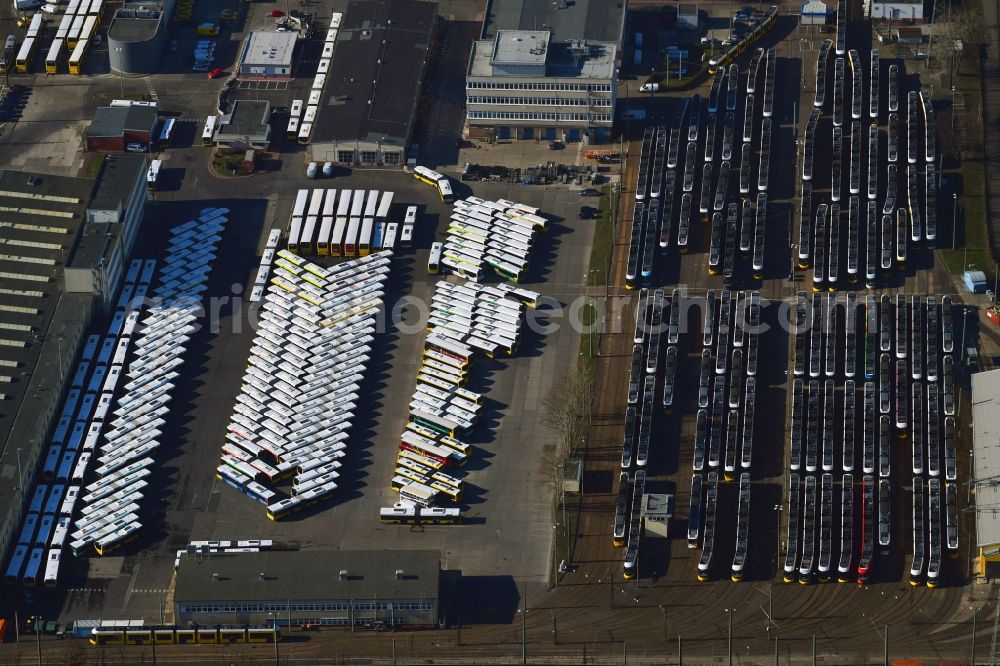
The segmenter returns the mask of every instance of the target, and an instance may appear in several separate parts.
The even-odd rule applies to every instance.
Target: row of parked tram
[[[899,445],[907,446],[913,456],[904,478],[912,489],[913,543],[910,572],[910,584],[939,585],[943,554],[958,555],[954,364],[951,354],[954,344],[950,296],[867,296],[862,307],[855,294],[849,293],[845,302],[832,294],[823,297],[798,293],[795,306],[795,354],[791,401],[787,547],[784,564],[785,580],[806,583],[831,579],[834,553],[839,552],[837,579],[845,582],[856,576],[859,583],[868,581],[876,555],[890,552],[894,522],[893,507],[906,498],[893,474],[892,461]],[[840,506],[841,538],[836,552],[833,508]],[[856,462],[861,465],[860,490],[856,481]],[[837,484],[837,468],[844,473]]]
[[[100,646],[147,645],[158,644],[224,644],[247,643],[273,643],[282,639],[281,629],[274,627],[160,627],[146,627],[140,628],[128,627],[102,626],[94,628],[89,641],[91,645]]]

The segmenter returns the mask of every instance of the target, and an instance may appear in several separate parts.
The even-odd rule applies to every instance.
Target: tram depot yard
[[[973,579],[969,349],[976,345],[966,302],[935,252],[955,232],[943,192],[933,84],[893,50],[872,43],[867,21],[841,1],[831,4],[831,28],[805,50],[784,5],[740,13],[747,30],[705,58],[702,86],[633,97],[629,108],[649,109],[615,130],[621,157],[599,202],[611,230],[578,213],[586,185],[461,182],[462,166],[422,153],[408,166],[350,169],[310,158],[322,95],[329,93],[345,8],[313,6],[319,70],[280,89],[250,92],[291,111],[270,118],[279,168],[247,178],[211,173],[222,81],[188,73],[193,93],[178,94],[165,74],[139,84],[170,122],[144,173],[145,214],[135,246],[121,260],[120,284],[62,359],[62,333],[38,331],[37,338],[58,340],[60,398],[35,456],[24,442],[5,454],[4,465],[27,480],[3,565],[11,613],[0,621],[34,633],[54,619],[94,646],[143,651],[161,644],[175,656],[273,658],[272,647],[310,659],[329,639],[323,631],[288,640],[295,628],[341,628],[342,655],[389,656],[356,628],[414,632],[409,656],[513,657],[523,649],[565,659],[591,640],[595,651],[676,660],[680,635],[706,641],[684,650],[689,659],[719,657],[732,621],[750,657],[780,653],[789,661],[809,654],[808,636],[831,620],[860,635],[855,645],[823,647],[829,664],[879,659],[891,624],[915,655],[961,656],[969,638],[958,592]],[[544,403],[592,357],[594,398],[572,460],[551,460],[559,436]],[[115,99],[135,85],[89,77],[101,42],[84,37],[69,55],[69,71]],[[584,342],[572,321],[581,303],[606,329]],[[100,35],[100,2],[81,15],[80,35]],[[30,77],[32,46],[13,51],[11,73]],[[247,576],[255,598],[237,598],[229,576]],[[591,265],[590,254],[611,243],[610,267]],[[41,20],[27,22],[38,40],[48,35]],[[48,95],[40,73],[32,95]],[[936,627],[952,641],[936,649]]]

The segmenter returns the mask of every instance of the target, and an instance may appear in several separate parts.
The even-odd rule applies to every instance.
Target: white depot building
[[[471,139],[529,139],[602,142],[610,138],[616,98],[616,78],[624,18],[624,4],[599,0],[578,0],[572,4],[547,0],[494,0],[486,17],[482,39],[474,42],[466,74],[466,134]]]
[[[256,79],[261,78],[288,79],[292,78],[293,55],[297,37],[296,32],[252,31],[246,41],[240,57],[239,78]]]

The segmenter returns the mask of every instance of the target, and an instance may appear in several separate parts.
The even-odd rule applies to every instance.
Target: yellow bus
[[[22,43],[21,47],[17,54],[15,62],[15,68],[18,73],[28,73],[34,56],[36,45],[36,38],[28,37]]]
[[[83,72],[83,67],[90,41],[91,40],[85,39],[78,42],[71,55],[69,61],[69,73],[75,75],[79,75]]]
[[[62,59],[64,43],[64,40],[60,38],[55,38],[52,42],[45,61],[45,69],[47,74],[58,74],[59,61]]]

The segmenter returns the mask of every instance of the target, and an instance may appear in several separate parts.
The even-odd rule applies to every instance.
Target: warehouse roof
[[[393,139],[402,142],[409,138],[437,12],[436,4],[419,0],[353,0],[348,6],[338,34],[334,55],[326,81],[327,102],[323,104],[313,130],[313,142]]]
[[[493,0],[490,15],[482,35],[483,39],[492,39],[498,30],[549,30],[554,40],[567,40],[582,39],[609,42],[620,42],[622,33],[624,16],[624,3],[610,0],[572,0],[564,3],[559,0]]]
[[[241,57],[241,64],[257,66],[291,66],[295,46],[298,35],[296,32],[252,31],[246,42]]]
[[[87,137],[109,137],[118,138],[122,136],[125,131],[151,132],[157,121],[157,112],[156,107],[133,105],[132,106],[104,107],[98,107],[95,112],[93,120],[87,133]]]
[[[183,554],[177,572],[174,599],[179,603],[206,601],[367,599],[377,598],[398,599],[437,598],[440,572],[440,555],[438,551],[424,550],[364,550],[273,551],[254,553],[222,554],[205,557]]]
[[[972,414],[974,477],[976,488],[976,526],[977,546],[984,547],[1000,544],[1000,468],[1000,370],[987,371],[971,375],[972,393]]]

